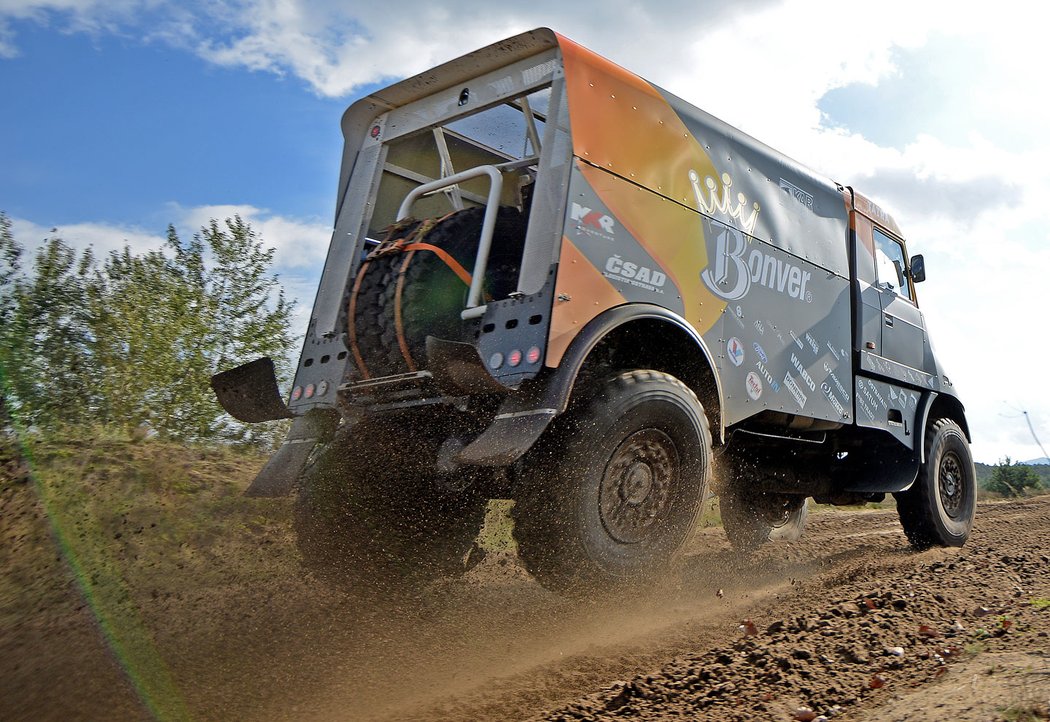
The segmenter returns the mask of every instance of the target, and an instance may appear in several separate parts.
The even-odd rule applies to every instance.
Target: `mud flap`
[[[224,372],[214,375],[211,379],[211,386],[220,404],[231,416],[243,422],[250,423],[295,417],[282,400],[278,389],[273,360],[268,357],[263,357]]]
[[[339,424],[339,415],[337,411],[329,409],[315,409],[296,419],[281,447],[273,454],[245,492],[246,497],[277,497],[286,495],[292,491],[304,469],[312,451],[319,444],[328,443]]]
[[[556,414],[556,410],[544,408],[498,414],[494,421],[482,434],[459,453],[456,460],[464,464],[483,466],[505,466],[511,464],[527,452],[539,438]]]
[[[451,341],[431,336],[426,336],[426,350],[429,368],[439,386],[447,393],[453,394],[490,393],[505,393],[508,389],[491,375],[479,355],[477,349],[473,344]]]

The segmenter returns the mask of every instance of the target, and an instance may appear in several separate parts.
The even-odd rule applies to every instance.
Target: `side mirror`
[[[926,275],[923,255],[919,254],[911,258],[910,275],[914,283],[920,283],[926,279]]]

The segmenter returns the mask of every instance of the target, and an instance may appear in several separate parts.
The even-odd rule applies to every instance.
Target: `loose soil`
[[[490,539],[488,556],[463,579],[436,584],[413,599],[386,600],[328,589],[301,570],[291,535],[287,500],[247,500],[238,496],[260,463],[256,458],[103,445],[66,448],[38,461],[33,479],[2,479],[0,499],[0,719],[509,720],[513,719],[912,720],[1047,720],[1050,686],[1050,497],[980,504],[974,533],[966,548],[911,552],[892,510],[814,513],[800,542],[769,546],[746,558],[732,552],[718,527],[698,530],[674,579],[659,588],[600,599],[568,599],[546,592],[521,569],[511,548]]]

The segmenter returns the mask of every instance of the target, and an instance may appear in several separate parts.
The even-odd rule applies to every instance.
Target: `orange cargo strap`
[[[366,260],[362,264],[357,275],[352,292],[348,311],[349,317],[348,321],[351,350],[355,361],[365,380],[371,378],[369,371],[364,361],[357,342],[356,323],[356,308],[359,291],[366,271],[370,265],[370,261]]]
[[[404,330],[401,303],[405,275],[409,264],[417,251],[422,250],[434,253],[469,288],[473,277],[458,261],[442,248],[421,241],[431,230],[458,211],[454,211],[440,218],[424,221],[409,235],[391,242],[392,235],[406,229],[415,220],[406,219],[391,227],[380,247],[368,255],[359,270],[352,292],[348,312],[350,344],[354,360],[365,379],[370,379],[371,375],[361,353],[356,332],[356,305],[363,278],[372,260],[391,253],[408,252],[399,270],[395,291],[394,317],[396,334],[400,350],[409,372],[416,372],[417,368],[411,356]]]
[[[465,284],[469,287],[472,281],[472,277],[461,264],[446,251],[429,243],[415,242],[400,247],[407,251],[426,250],[435,253],[459,278]]]
[[[396,335],[400,350],[409,372],[415,373],[417,368],[413,361],[405,336],[402,318],[402,306],[401,301],[405,275],[408,265],[417,250],[413,249],[407,253],[399,271],[396,285],[394,311]]]
[[[472,277],[455,258],[443,249],[428,243],[420,242],[414,242],[399,246],[399,250],[408,252],[399,270],[395,292],[394,317],[396,334],[401,353],[409,372],[416,372],[417,368],[411,355],[404,332],[402,309],[402,295],[406,271],[412,259],[417,251],[423,250],[432,252],[439,257],[454,274],[465,284],[469,287]]]

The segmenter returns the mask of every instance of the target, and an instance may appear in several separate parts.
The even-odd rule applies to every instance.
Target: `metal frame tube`
[[[479,305],[482,291],[482,285],[490,251],[502,190],[503,179],[499,168],[490,164],[469,169],[456,174],[421,185],[409,192],[399,208],[397,220],[401,220],[407,217],[412,205],[419,197],[477,177],[488,176],[490,180],[490,186],[479,244],[465,310],[462,314],[463,319],[483,315],[485,307]]]

